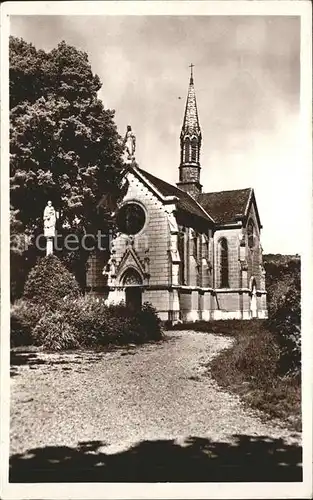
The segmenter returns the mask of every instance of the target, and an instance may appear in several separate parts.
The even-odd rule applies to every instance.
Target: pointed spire
[[[180,136],[180,157],[179,178],[178,187],[194,196],[195,196],[201,192],[200,175],[200,154],[202,137],[198,116],[197,106],[195,92],[193,74],[193,63],[190,66],[191,71],[183,124]]]
[[[191,70],[189,86],[187,98],[184,118],[182,130],[182,134],[190,133],[194,133],[198,135],[201,135],[197,107],[196,98],[194,84],[193,73],[193,69],[194,65],[192,64],[189,66]]]

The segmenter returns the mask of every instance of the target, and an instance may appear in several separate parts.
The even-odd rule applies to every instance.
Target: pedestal
[[[46,252],[46,256],[53,254],[53,238],[51,237],[47,237]]]

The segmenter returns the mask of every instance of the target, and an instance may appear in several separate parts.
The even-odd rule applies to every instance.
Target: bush
[[[152,340],[156,341],[162,339],[162,322],[158,316],[156,310],[153,305],[147,302],[143,304],[142,310],[138,314],[138,323],[140,326],[140,333],[142,339]]]
[[[66,321],[63,313],[59,311],[55,312],[49,311],[39,320],[33,331],[33,336],[36,344],[41,346],[45,349],[58,351],[59,350],[74,349],[80,346],[80,333],[73,324]]]
[[[296,276],[285,295],[281,296],[278,302],[276,311],[270,321],[270,328],[275,333],[277,341],[280,347],[280,361],[279,365],[281,374],[299,374],[301,370],[301,294],[300,277]]]
[[[64,349],[71,349],[79,347],[101,347],[111,345],[124,345],[128,343],[141,344],[145,342],[158,340],[162,339],[161,323],[154,308],[149,304],[144,304],[142,310],[133,314],[124,304],[112,305],[107,306],[104,301],[88,296],[81,298],[60,302],[57,312],[49,311],[38,323],[34,330],[33,336],[36,343],[47,349],[59,350]]]
[[[286,256],[278,254],[279,255],[265,255],[263,256],[265,271],[266,269],[266,279],[267,301],[269,316],[271,319],[276,314],[281,297],[284,296],[292,285],[295,279],[300,281],[301,265],[300,256]]]
[[[266,271],[266,284],[268,295],[269,327],[273,333],[280,348],[279,371],[282,374],[292,374],[299,375],[301,370],[301,261],[299,256],[279,255],[264,255],[264,264]]]
[[[102,299],[98,300],[90,296],[75,300],[65,301],[60,306],[60,310],[66,322],[73,325],[80,333],[81,344],[85,346],[102,346],[112,344],[122,344],[124,340],[122,337],[124,329],[128,329],[128,312],[125,306],[120,305],[116,306],[107,306]]]
[[[11,346],[14,347],[27,345],[31,345],[33,342],[33,330],[39,320],[44,314],[46,310],[44,306],[20,299],[11,307]]]
[[[26,280],[23,297],[34,303],[46,305],[51,308],[56,308],[59,301],[65,298],[71,299],[79,297],[80,293],[80,289],[75,278],[66,268],[57,257],[53,255],[49,255],[40,259],[38,262],[30,272]]]

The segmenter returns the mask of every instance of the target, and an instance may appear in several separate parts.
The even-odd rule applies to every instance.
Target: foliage
[[[297,430],[301,428],[301,319],[301,285],[300,274],[301,264],[299,256],[272,255],[264,255],[263,260],[266,271],[266,283],[269,320],[256,320],[246,321],[234,320],[207,322],[203,321],[175,326],[175,328],[200,331],[234,337],[234,343],[232,347],[224,351],[212,362],[211,369],[212,373],[220,385],[240,394],[244,400],[254,407],[259,408],[271,415],[289,421]]]
[[[105,109],[96,94],[102,86],[98,76],[93,74],[87,54],[63,42],[50,52],[39,50],[22,39],[10,37],[10,135],[11,209],[15,220],[20,223],[20,230],[32,239],[32,245],[21,254],[32,261],[38,252],[34,246],[34,238],[42,233],[42,218],[45,205],[49,199],[61,214],[57,229],[64,237],[70,233],[75,234],[80,240],[85,233],[94,234],[99,229],[106,234],[112,220],[111,213],[121,194],[122,141],[118,134],[114,120],[114,111]],[[85,266],[88,254],[81,249],[66,253],[67,260],[73,263],[77,272]],[[12,223],[13,234],[16,229]]]
[[[72,323],[69,323],[64,316],[61,311],[51,312],[53,311],[48,311],[37,323],[33,331],[33,336],[36,344],[42,346],[44,349],[57,351],[59,350],[74,349],[80,346],[79,337],[79,332]]]
[[[233,343],[231,347],[222,351],[218,356],[211,361],[208,367],[215,380],[223,387],[240,395],[243,401],[251,406],[259,409],[271,416],[283,419],[295,429],[301,430],[301,395],[300,378],[296,375],[283,376],[280,372],[281,349],[276,336],[269,328],[269,322],[265,320],[228,320],[224,321],[194,323],[194,329],[205,332],[228,336],[233,338]]]
[[[249,321],[245,320],[222,320],[211,322],[202,321],[175,326],[176,328],[192,330],[210,333],[224,336],[233,337],[235,341],[231,350],[222,353],[228,360],[229,363],[227,367],[223,366],[224,376],[230,384],[235,371],[240,373],[242,380],[257,381],[259,385],[265,385],[272,380],[276,373],[278,360],[280,355],[279,348],[274,335],[268,329],[268,321],[254,319]],[[216,369],[221,369],[217,365]]]
[[[64,299],[77,298],[80,294],[79,286],[75,278],[55,255],[50,255],[39,259],[39,260],[35,267],[33,267],[28,276],[25,284],[24,293],[24,298],[29,300],[33,303],[41,304],[51,308],[56,308],[60,300]]]
[[[146,340],[160,340],[161,336],[162,328],[162,323],[160,319],[154,306],[148,302],[144,302],[142,309],[138,314],[138,322],[140,326],[139,332],[141,339]]]
[[[257,381],[258,386],[264,386],[271,383],[276,374],[277,364],[279,357],[279,349],[274,337],[266,328],[266,321],[254,320],[248,321],[237,321],[235,327],[232,331],[232,336],[236,337],[231,352],[231,356],[226,356],[228,365],[223,376],[229,378],[228,382],[231,382],[235,372],[239,372],[243,380],[251,382]],[[220,370],[220,367],[215,366],[215,369]],[[234,324],[229,327],[234,328]]]
[[[300,373],[301,369],[301,307],[300,298],[301,294],[300,277],[296,277],[285,295],[281,296],[278,302],[276,311],[270,322],[270,327],[275,333],[278,344],[279,343],[281,355],[280,358],[280,369],[282,373]]]
[[[10,280],[11,302],[13,302],[22,296],[26,277],[31,267],[31,263],[30,259],[26,257],[26,239],[27,237],[24,226],[18,218],[18,211],[11,209],[10,214],[10,226],[11,230],[10,247]]]
[[[300,257],[286,256],[265,256],[265,264],[267,280],[268,299],[269,319],[269,327],[275,335],[280,348],[280,354],[279,369],[282,374],[289,373],[299,374],[301,369],[301,274]]]
[[[162,339],[160,321],[154,308],[149,304],[144,304],[141,311],[133,313],[123,304],[106,305],[103,300],[98,300],[92,297],[85,297],[80,299],[72,301],[65,301],[61,307],[61,311],[66,321],[74,325],[77,330],[81,333],[81,345],[88,346],[122,345],[126,343],[131,343],[140,344],[149,341]]]
[[[35,344],[50,350],[74,349],[79,347],[100,348],[111,345],[140,344],[151,341],[157,341],[162,339],[161,321],[158,317],[154,308],[148,303],[144,304],[141,311],[132,312],[123,304],[106,305],[103,301],[90,296],[75,298],[68,297],[64,300],[57,300],[54,295],[46,306],[26,300],[18,301],[12,307],[12,346],[20,345]]]
[[[263,256],[263,262],[266,272],[266,285],[268,304],[269,318],[275,315],[281,296],[285,295],[294,281],[300,279],[301,265],[300,256],[294,256],[269,254]]]
[[[19,299],[11,307],[11,346],[13,347],[29,345],[33,344],[33,331],[40,318],[46,313],[46,306]]]

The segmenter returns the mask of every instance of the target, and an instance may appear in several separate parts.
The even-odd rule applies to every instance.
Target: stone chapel
[[[118,232],[112,243],[109,263],[104,266],[100,255],[92,255],[87,273],[87,291],[105,297],[108,303],[124,301],[132,308],[139,308],[143,302],[150,302],[156,308],[161,319],[170,322],[206,320],[267,318],[267,310],[264,268],[262,262],[262,249],[260,241],[261,224],[253,188],[216,192],[203,192],[200,180],[200,156],[202,137],[198,115],[192,68],[180,139],[180,154],[179,179],[176,187],[140,168],[132,161],[124,174],[127,180],[127,192],[118,208],[116,217]]]

